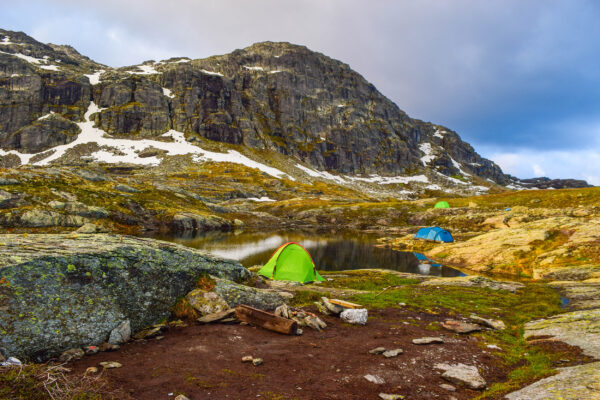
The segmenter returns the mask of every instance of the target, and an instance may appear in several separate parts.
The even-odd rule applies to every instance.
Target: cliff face
[[[82,122],[92,100],[100,110],[91,116],[97,127],[116,138],[157,138],[171,130],[182,131],[189,142],[207,140],[277,152],[294,158],[319,170],[326,170],[348,175],[375,174],[386,176],[411,175],[422,173],[481,178],[503,185],[510,182],[497,165],[481,157],[454,132],[447,128],[411,118],[347,65],[301,46],[284,43],[263,42],[225,55],[198,60],[174,59],[114,69],[95,63],[67,46],[44,45],[21,33],[0,30],[0,148],[29,154],[38,153],[75,140],[80,130],[76,123]],[[14,161],[14,155],[4,154],[3,165]],[[34,160],[43,160],[46,155],[35,155]]]

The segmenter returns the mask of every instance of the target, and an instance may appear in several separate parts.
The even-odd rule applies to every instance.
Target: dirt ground
[[[113,387],[123,389],[139,400],[172,399],[178,394],[184,394],[192,400],[207,399],[377,399],[380,392],[405,395],[407,399],[466,399],[474,397],[478,392],[458,387],[456,392],[449,392],[438,385],[446,383],[433,367],[437,362],[475,364],[488,383],[506,380],[506,371],[497,357],[488,353],[478,339],[469,336],[431,330],[431,323],[443,321],[446,316],[425,314],[401,309],[371,310],[367,326],[350,326],[333,317],[323,317],[329,326],[321,333],[306,327],[302,336],[288,336],[246,325],[196,325],[172,329],[160,340],[153,339],[128,343],[116,352],[99,353],[74,362],[70,366],[75,374],[82,374],[88,366],[96,366],[103,361],[117,361],[122,364],[121,368],[103,371]],[[394,358],[369,354],[369,350],[381,346],[391,349],[400,348],[405,352]],[[415,345],[410,340],[421,337],[442,335],[445,340],[445,344]],[[241,358],[246,355],[263,358],[264,363],[259,366],[241,362]],[[369,382],[364,378],[366,374],[378,375],[385,380],[385,384],[379,385]]]

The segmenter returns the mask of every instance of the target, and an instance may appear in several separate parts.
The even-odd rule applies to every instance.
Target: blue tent
[[[425,227],[427,228],[422,228],[415,234],[414,239],[420,239],[436,241],[445,242],[454,242],[453,238],[449,231],[443,229],[439,227]]]

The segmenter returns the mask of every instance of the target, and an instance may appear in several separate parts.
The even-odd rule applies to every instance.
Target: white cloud
[[[545,176],[552,178],[560,178],[565,179],[569,178],[578,179],[582,179],[593,185],[600,185],[600,148],[595,149],[586,149],[571,151],[552,151],[518,150],[514,152],[491,152],[485,156],[496,162],[505,172],[520,178],[527,178]]]
[[[537,164],[533,164],[533,167],[532,165],[534,176],[538,177],[545,176],[546,172],[544,170],[541,166]]]

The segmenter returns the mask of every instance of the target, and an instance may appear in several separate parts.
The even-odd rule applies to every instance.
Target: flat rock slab
[[[576,311],[558,315],[554,317],[528,322],[525,326],[525,338],[540,336],[549,336],[573,346],[581,348],[584,354],[600,360],[600,309],[588,310]]]
[[[197,319],[198,322],[203,324],[216,322],[221,321],[230,317],[235,314],[235,309],[230,309],[224,311],[208,314],[201,317]]]
[[[494,290],[506,290],[514,293],[521,288],[525,286],[521,283],[509,281],[496,281],[488,278],[477,276],[466,276],[468,277],[444,278],[438,278],[429,280],[421,283],[421,285],[428,286],[448,286],[471,287],[479,287],[488,288]]]
[[[420,345],[444,343],[444,340],[440,337],[425,337],[421,338],[413,339],[412,342],[414,344]]]
[[[509,400],[593,400],[600,399],[600,362],[586,364],[572,367],[560,368],[558,374],[541,380],[518,391],[506,395],[505,398]]]
[[[483,328],[479,325],[471,323],[455,320],[448,320],[441,324],[442,327],[446,329],[457,333],[461,333],[461,334],[474,332],[483,330],[481,329]]]

